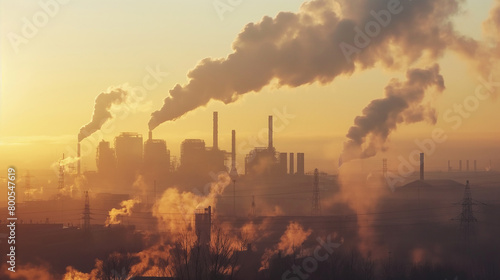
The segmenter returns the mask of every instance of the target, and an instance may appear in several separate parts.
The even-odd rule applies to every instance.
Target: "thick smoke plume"
[[[484,31],[485,29],[486,36],[496,40],[497,47],[499,43],[498,40],[500,37],[500,0],[496,0],[494,6],[490,11],[488,19],[483,23]]]
[[[434,125],[438,119],[435,110],[429,105],[424,104],[426,90],[431,87],[435,87],[440,92],[445,89],[444,81],[443,77],[439,74],[439,66],[435,65],[427,69],[410,69],[406,75],[407,79],[404,83],[396,79],[391,80],[385,89],[385,98],[371,101],[369,105],[364,108],[362,116],[357,116],[354,121],[354,125],[350,128],[347,134],[348,141],[345,144],[342,159],[345,162],[355,158],[365,158],[374,156],[379,151],[385,149],[385,145],[390,133],[397,129],[398,125],[403,124],[409,124],[424,121],[428,121]]]
[[[315,0],[304,3],[297,13],[281,12],[274,18],[265,16],[260,23],[249,23],[233,42],[234,52],[225,58],[216,59],[208,58],[204,59],[188,74],[189,82],[185,85],[176,85],[165,100],[162,108],[153,113],[148,128],[153,129],[164,122],[174,120],[188,112],[206,104],[211,100],[218,100],[227,104],[235,101],[242,95],[249,92],[257,92],[274,81],[280,86],[296,87],[317,82],[324,84],[331,82],[338,76],[379,65],[394,69],[405,69],[414,62],[423,59],[435,60],[441,56],[448,47],[471,54],[475,52],[475,42],[456,34],[450,18],[460,12],[461,0],[451,0],[435,1],[431,0],[401,1],[394,14],[388,12],[388,0]],[[364,40],[359,32],[367,33],[366,29],[371,22],[379,23],[379,32],[373,36],[364,35]],[[377,20],[373,13],[378,13],[378,17],[383,19]],[[452,46],[460,43],[467,46]]]
[[[127,216],[131,216],[133,207],[138,203],[140,203],[140,199],[129,199],[131,200],[126,200],[121,202],[120,204],[121,208],[120,209],[114,208],[110,210],[107,218],[105,222],[106,226],[108,226],[114,224],[120,224],[121,222],[120,217]]]
[[[157,218],[161,231],[168,231],[176,235],[183,234],[194,228],[193,217],[196,209],[203,209],[211,206],[215,213],[217,198],[222,194],[224,190],[231,182],[231,180],[227,172],[218,174],[217,181],[211,184],[209,193],[204,196],[197,195],[191,192],[181,192],[175,188],[169,188],[163,193],[161,198],[155,203],[152,210],[153,216]]]
[[[261,259],[261,266],[260,270],[267,268],[269,264],[272,257],[278,254],[282,254],[282,256],[286,256],[295,254],[296,252],[302,245],[310,235],[313,231],[311,229],[305,230],[303,228],[298,222],[290,222],[282,236],[280,238],[280,242],[272,249],[266,249],[266,250]]]
[[[91,121],[87,124],[81,128],[78,137],[78,141],[81,141],[100,129],[105,122],[113,117],[110,111],[112,105],[118,105],[124,103],[129,92],[121,88],[113,88],[106,92],[100,93],[96,98],[95,103],[94,110]]]

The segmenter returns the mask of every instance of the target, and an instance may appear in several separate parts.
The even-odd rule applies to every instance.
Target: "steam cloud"
[[[211,183],[209,192],[204,196],[200,196],[190,192],[181,192],[176,188],[169,188],[163,193],[161,198],[154,204],[152,211],[153,216],[157,218],[161,230],[165,231],[169,231],[174,234],[186,233],[189,228],[193,228],[192,221],[193,212],[194,214],[196,209],[203,209],[210,206],[215,210],[218,197],[223,193],[225,188],[230,184],[231,180],[227,172],[218,174],[216,182]]]
[[[118,209],[114,208],[110,210],[107,218],[105,223],[107,227],[108,226],[112,224],[120,224],[121,222],[119,218],[121,216],[131,216],[133,206],[141,201],[138,199],[129,199],[131,200],[122,201],[119,205],[123,208]]]
[[[461,0],[434,1],[430,0],[408,1],[401,1],[399,13],[390,15],[389,21],[380,28],[379,35],[367,37],[366,46],[356,47],[357,51],[347,58],[340,44],[355,46],[357,30],[363,32],[367,23],[376,21],[372,13],[387,11],[389,2],[382,0],[314,0],[303,4],[298,13],[281,12],[275,18],[264,17],[261,22],[248,24],[232,44],[234,52],[227,57],[218,59],[205,58],[188,74],[189,82],[185,85],[176,85],[165,100],[162,108],[152,114],[149,124],[150,131],[165,121],[174,120],[188,112],[206,104],[211,100],[219,100],[227,104],[235,101],[242,95],[249,92],[257,92],[275,80],[279,86],[295,87],[316,82],[323,84],[331,82],[338,76],[344,74],[351,74],[356,70],[366,69],[379,65],[395,69],[405,69],[414,62],[421,59],[436,60],[449,48],[471,55],[477,54],[477,42],[456,34],[450,19],[460,11]]]
[[[92,118],[90,122],[81,128],[78,137],[78,141],[81,141],[100,129],[105,122],[113,117],[110,111],[112,104],[118,105],[124,102],[129,92],[121,88],[115,88],[107,92],[103,92],[96,97],[94,110]]]
[[[385,144],[391,132],[397,129],[398,125],[403,123],[408,124],[419,122],[426,120],[433,124],[437,122],[437,116],[435,110],[428,105],[423,104],[426,90],[430,87],[436,87],[438,91],[442,92],[445,88],[443,77],[439,73],[439,66],[435,65],[427,69],[411,69],[406,73],[407,81],[403,82],[396,79],[391,80],[385,89],[385,98],[371,101],[363,110],[363,115],[355,118],[354,125],[349,130],[347,134],[348,141],[345,144],[342,159],[345,162],[355,158],[365,158],[374,156],[379,151],[385,149]]]
[[[300,247],[313,231],[311,229],[305,230],[303,228],[298,222],[290,222],[282,236],[280,238],[280,242],[272,249],[267,249],[262,257],[261,262],[261,267],[259,270],[265,269],[269,264],[272,257],[277,254],[281,253],[285,256],[294,254],[296,250]]]

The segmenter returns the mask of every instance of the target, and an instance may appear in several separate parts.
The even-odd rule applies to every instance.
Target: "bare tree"
[[[134,259],[132,255],[127,253],[122,254],[115,252],[111,254],[106,258],[102,261],[98,262],[97,267],[97,278],[104,280],[123,280],[127,279],[131,276],[130,272],[134,262]]]

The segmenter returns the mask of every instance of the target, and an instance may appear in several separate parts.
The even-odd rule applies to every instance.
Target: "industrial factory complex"
[[[96,158],[97,171],[88,171],[84,174],[90,186],[122,190],[124,194],[130,192],[139,175],[143,177],[146,184],[151,187],[150,192],[156,186],[158,193],[169,186],[185,186],[194,187],[205,184],[211,180],[212,175],[221,172],[228,172],[233,179],[241,176],[249,178],[267,177],[265,178],[283,178],[289,175],[298,176],[305,176],[305,153],[292,153],[278,152],[273,143],[273,116],[268,117],[268,147],[255,147],[246,155],[237,155],[245,157],[245,167],[236,166],[236,131],[232,130],[232,144],[231,151],[225,151],[218,146],[218,112],[213,112],[213,142],[211,147],[207,146],[203,139],[185,139],[182,143],[180,149],[180,161],[173,162],[165,140],[152,138],[154,134],[150,131],[146,140],[139,133],[125,132],[116,137],[113,144],[103,140],[98,144]],[[80,173],[80,167],[76,168]]]
[[[398,244],[400,233],[424,242],[454,246],[446,236],[458,232],[466,232],[465,242],[469,245],[473,230],[486,230],[478,221],[492,218],[474,212],[473,208],[478,200],[487,201],[492,193],[499,193],[493,184],[500,176],[492,170],[478,171],[476,159],[470,167],[468,159],[463,169],[462,161],[448,162],[448,172],[432,172],[426,170],[426,164],[430,159],[420,152],[415,171],[404,175],[405,180],[395,187],[389,179],[398,171],[388,168],[388,158],[381,161],[380,172],[371,173],[367,176],[355,173],[348,181],[348,189],[341,189],[342,178],[305,165],[305,154],[297,151],[289,152],[278,151],[273,142],[273,116],[268,116],[268,143],[266,147],[254,147],[245,155],[237,154],[237,131],[233,130],[223,135],[231,135],[231,151],[226,151],[219,146],[218,112],[213,112],[213,144],[208,147],[203,139],[186,139],[181,143],[179,160],[173,158],[165,140],[155,139],[153,133],[149,132],[146,139],[140,133],[124,132],[115,137],[113,143],[103,140],[98,143],[95,159],[97,170],[81,171],[81,159],[67,163],[64,157],[60,160],[57,170],[57,193],[49,199],[40,199],[33,193],[29,173],[21,186],[25,191],[18,204],[19,238],[25,242],[18,248],[19,260],[28,263],[38,263],[45,259],[50,260],[54,271],[62,274],[69,264],[81,271],[104,270],[106,261],[113,262],[116,252],[129,252],[121,255],[141,259],[148,248],[156,248],[155,254],[169,248],[168,257],[148,261],[158,271],[127,269],[126,276],[157,275],[178,276],[185,272],[199,269],[199,273],[208,273],[209,267],[198,268],[196,258],[208,258],[218,241],[231,239],[231,256],[223,268],[238,264],[242,279],[271,279],[282,277],[272,269],[307,260],[302,256],[304,248],[316,246],[316,238],[330,238],[330,232],[334,232],[337,250],[344,255],[364,238],[359,229],[369,226],[374,228],[371,238],[386,245],[405,258],[404,251],[412,249],[411,244]],[[374,213],[367,210],[361,217],[338,195],[342,191],[359,199],[369,198],[376,195],[379,202]],[[285,254],[281,250],[270,251],[270,245],[291,238],[293,249]],[[171,265],[156,263],[160,260],[179,260],[184,254],[191,256],[182,264]],[[195,244],[191,248],[153,247],[162,242],[177,244]],[[244,157],[244,166],[237,166],[235,157]],[[296,242],[293,232],[298,232],[305,237]],[[377,257],[383,258],[385,253],[376,252]],[[104,263],[95,263],[95,258],[103,259]],[[186,270],[172,270],[175,265]],[[191,233],[195,241],[186,239]],[[76,152],[80,156],[80,141]],[[97,278],[102,279],[130,279],[126,278]],[[430,235],[417,234],[423,231]]]

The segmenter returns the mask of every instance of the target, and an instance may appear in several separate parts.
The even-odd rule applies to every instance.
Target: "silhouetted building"
[[[165,140],[152,139],[148,139],[144,145],[144,166],[143,173],[150,184],[154,181],[162,182],[166,179],[168,174],[170,170],[170,152],[167,148]]]
[[[289,170],[289,174],[291,175],[295,174],[294,165],[294,153],[290,153],[290,159]]]
[[[208,207],[208,208],[196,210],[195,215],[195,232],[197,236],[199,244],[203,246],[208,246],[210,242],[211,238],[211,206]]]
[[[97,170],[100,177],[104,180],[110,180],[114,179],[115,174],[116,170],[116,162],[115,151],[111,148],[110,143],[103,140],[99,144],[97,149],[96,160]]]
[[[304,162],[305,158],[304,153],[297,153],[297,174],[300,175],[304,175]]]
[[[143,140],[142,135],[136,133],[124,132],[115,138],[115,147],[117,167],[117,174],[120,181],[122,183],[130,184],[134,182],[136,176],[140,170],[142,166],[143,148]]]
[[[205,142],[200,139],[187,139],[182,142],[181,146],[181,150],[180,169],[194,169],[195,167],[200,165],[200,163],[205,162]]]
[[[271,175],[276,168],[276,163],[277,163],[275,155],[274,149],[270,149],[262,147],[256,148],[250,151],[250,152],[245,158],[245,175]]]

